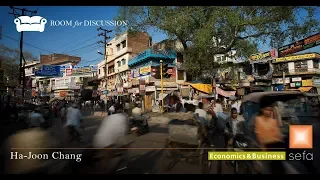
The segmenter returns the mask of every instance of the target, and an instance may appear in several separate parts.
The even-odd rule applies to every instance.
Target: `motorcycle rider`
[[[96,148],[109,148],[109,150],[105,151],[101,151],[97,152],[99,153],[98,157],[101,159],[98,167],[104,171],[100,173],[105,173],[105,169],[109,169],[107,168],[114,165],[109,161],[114,155],[118,153],[122,153],[123,150],[115,149],[111,149],[113,148],[122,147],[127,144],[127,140],[126,138],[128,134],[129,126],[129,121],[128,116],[118,111],[114,114],[105,117],[97,131],[93,139],[93,147]],[[123,158],[124,162],[128,162],[128,158],[127,154],[124,154]]]
[[[134,120],[137,121],[143,121],[143,125],[146,125],[147,119],[147,117],[143,116],[142,107],[141,103],[137,103],[136,105],[135,103],[135,108],[132,109],[132,115]]]
[[[231,116],[226,120],[226,124],[225,131],[227,136],[225,140],[227,145],[230,146],[233,144],[234,138],[236,134],[240,134],[244,128],[239,126],[243,123],[238,123],[244,121],[244,119],[243,117],[238,115],[238,110],[236,108],[232,108],[231,111]]]

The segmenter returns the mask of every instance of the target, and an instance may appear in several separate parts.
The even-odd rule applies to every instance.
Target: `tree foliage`
[[[247,58],[250,55],[258,52],[258,45],[262,43],[264,44],[269,43],[271,47],[279,47],[289,41],[293,41],[315,33],[318,29],[318,22],[314,16],[317,7],[277,6],[216,6],[212,7],[194,6],[163,6],[159,7],[153,6],[124,6],[120,8],[116,20],[129,20],[129,27],[127,27],[128,32],[157,30],[166,33],[170,39],[176,39],[182,42],[186,68],[195,74],[205,71],[212,71],[212,69],[226,65],[213,62],[214,55],[223,54],[231,56],[230,51],[234,49],[236,52],[235,57]],[[308,15],[302,20],[300,15],[303,12]],[[119,27],[119,31],[125,30]]]
[[[20,51],[17,49],[10,48],[4,45],[0,44],[0,60],[2,63],[2,64],[4,71],[4,79],[5,81],[7,86],[15,87],[16,86],[19,84],[19,65],[20,55]],[[26,61],[30,61],[35,60],[37,59],[29,52],[24,52],[23,55]]]

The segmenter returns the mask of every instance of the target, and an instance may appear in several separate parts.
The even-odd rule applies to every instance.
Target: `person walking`
[[[70,106],[67,111],[67,119],[66,126],[68,130],[69,134],[69,141],[77,140],[79,142],[81,141],[80,126],[81,128],[82,118],[83,118],[81,113],[79,109],[77,104],[73,104],[71,108]]]

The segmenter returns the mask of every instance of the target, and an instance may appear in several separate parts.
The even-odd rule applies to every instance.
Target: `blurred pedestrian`
[[[42,127],[44,125],[45,121],[40,111],[41,111],[39,107],[36,107],[33,111],[33,112],[29,114],[28,120],[29,128]]]
[[[71,108],[67,111],[67,119],[66,126],[68,130],[70,138],[69,141],[72,141],[76,139],[77,141],[81,141],[80,135],[81,137],[80,130],[80,129],[82,125],[82,118],[83,118],[81,113],[79,109],[77,103],[73,104]]]
[[[61,109],[60,114],[62,124],[63,123],[65,123],[66,117],[66,115],[67,107],[65,103]]]

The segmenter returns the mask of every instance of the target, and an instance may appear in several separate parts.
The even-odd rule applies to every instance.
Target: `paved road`
[[[143,174],[159,174],[166,173],[173,174],[180,173],[193,174],[197,174],[201,173],[200,166],[197,164],[193,164],[185,162],[178,162],[169,172],[165,169],[172,160],[166,157],[165,152],[170,150],[163,150],[168,133],[168,128],[167,130],[166,124],[157,124],[150,122],[150,133],[138,137],[132,136],[128,136],[128,142],[131,143],[130,147],[135,149],[129,150],[129,164],[127,165],[127,169],[123,170],[117,173],[124,174],[128,173]],[[84,147],[90,145],[93,137],[103,117],[86,116],[84,120],[84,127],[83,137],[84,143],[80,146]],[[69,144],[64,141],[65,133],[62,127],[61,121],[55,119],[54,123],[55,122],[51,131],[52,131],[53,136],[63,142],[65,147],[80,147],[76,144]],[[225,165],[223,167],[223,174],[232,173],[232,170]],[[213,163],[212,173],[216,173],[216,163]]]

